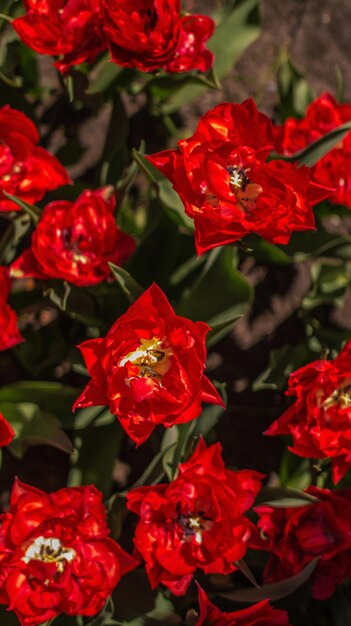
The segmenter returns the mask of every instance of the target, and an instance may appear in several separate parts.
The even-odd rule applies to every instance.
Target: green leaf
[[[4,196],[13,202],[26,213],[31,217],[32,221],[36,224],[39,220],[41,214],[41,210],[37,206],[29,204],[26,202],[11,194],[10,194],[3,190],[2,192]]]
[[[311,483],[311,467],[310,460],[301,458],[291,452],[285,447],[281,460],[279,470],[280,482],[282,486],[295,489],[299,491],[306,489]]]
[[[12,18],[9,16],[2,13],[0,13],[0,20],[3,20],[9,23],[13,22],[12,21]]]
[[[75,388],[63,385],[61,383],[41,381],[23,381],[0,388],[0,403],[11,403],[15,405],[18,403],[30,403],[38,405],[41,411],[50,413],[56,415],[64,428],[69,428],[73,418],[72,407],[74,401],[79,393]]]
[[[146,159],[144,155],[133,148],[132,153],[133,158],[150,181],[155,188],[161,201],[168,210],[169,215],[178,223],[190,230],[194,230],[194,226],[193,221],[186,215],[183,204],[180,199],[179,195],[174,190],[169,180],[162,175],[160,171],[156,168]]]
[[[319,501],[317,497],[294,488],[284,487],[263,487],[257,497],[254,506],[267,505],[276,508],[299,507],[310,505]]]
[[[292,63],[287,50],[282,50],[279,61],[278,72],[278,89],[280,97],[279,110],[281,121],[284,122],[289,116],[303,116],[307,107],[313,100],[313,93],[306,79],[301,71]]]
[[[25,452],[28,445],[46,445],[54,447],[69,454],[73,453],[73,447],[71,441],[67,436],[59,427],[57,419],[48,412],[42,412],[37,404],[28,402],[8,403],[4,402],[0,402],[0,408],[15,431],[16,436],[9,447],[14,455],[21,458]]]
[[[200,416],[196,419],[195,423],[195,427],[192,433],[194,437],[201,435],[205,438],[217,424],[221,416],[225,410],[222,406],[214,405],[207,405],[203,410]],[[225,403],[227,403],[227,399],[223,386],[221,389],[222,393],[222,397]]]
[[[252,255],[259,263],[265,263],[283,265],[289,265],[294,263],[294,257],[286,253],[285,249],[266,241],[255,235],[246,236],[243,241],[252,251]]]
[[[166,430],[161,443],[161,451],[163,451],[163,455],[162,459],[164,471],[170,481],[174,479],[178,471],[179,464],[184,461],[191,455],[195,448],[200,435],[205,437],[214,427],[225,410],[222,406],[210,405],[204,408],[201,414],[197,419],[181,424],[176,425],[171,428]],[[226,401],[226,395],[223,388],[221,388],[223,400]]]
[[[177,467],[178,462],[181,456],[182,446],[185,437],[191,427],[188,422],[187,424],[175,425],[168,429],[166,429],[161,442],[161,451],[163,452],[162,459],[163,472],[167,477],[169,481],[173,481]]]
[[[20,214],[12,218],[2,236],[0,240],[0,262],[6,264],[10,264],[16,254],[16,250],[17,246],[21,240],[27,233],[31,225],[31,221],[28,215],[24,214]]]
[[[144,293],[144,290],[126,270],[120,267],[113,264],[114,263],[109,263],[109,266],[118,284],[130,303],[131,304]]]
[[[342,125],[332,130],[331,131],[307,146],[307,147],[300,151],[295,153],[289,157],[289,160],[294,161],[298,161],[299,165],[304,165],[311,167],[314,165],[337,145],[341,142],[351,129],[351,122],[347,122]]]
[[[255,380],[252,386],[253,391],[258,391],[264,389],[274,389],[272,390],[283,389],[286,387],[288,377],[292,372],[311,360],[311,353],[305,342],[297,345],[286,345],[282,348],[276,350],[272,350],[270,354],[270,359],[268,368]]]
[[[89,79],[89,86],[87,94],[101,94],[111,87],[116,81],[121,73],[123,72],[123,68],[114,63],[108,61],[109,57],[107,53],[94,68],[90,74]]]
[[[191,273],[202,267],[206,260],[206,254],[199,257],[194,255],[189,258],[176,269],[170,277],[169,281],[172,286],[177,285],[184,280],[188,278]]]
[[[73,417],[72,422],[72,428],[75,430],[81,430],[89,426],[94,423],[96,425],[97,420],[104,416],[106,412],[106,408],[101,406],[95,406],[83,409],[77,411]],[[109,411],[108,410],[108,414],[111,415]],[[116,418],[112,415],[113,419]]]
[[[251,570],[243,559],[239,559],[241,560],[235,561],[235,564],[244,576],[250,581],[252,585],[258,589],[260,589],[260,587],[257,582],[254,575]]]
[[[68,482],[70,486],[90,484],[94,484],[107,498],[110,494],[112,483],[112,472],[115,459],[117,459],[120,448],[125,432],[116,417],[112,422],[102,426],[97,427],[91,426],[77,432],[74,442],[77,453],[74,465],[70,473]]]
[[[167,446],[166,442],[169,441],[168,437],[164,437],[161,445],[161,449],[154,458],[130,489],[131,490],[139,486],[157,484],[164,477],[165,471],[164,467],[165,463],[165,459],[173,450],[177,444],[177,440],[172,441],[171,440]],[[165,435],[170,432],[171,429],[167,429]]]
[[[114,611],[114,605],[112,599],[113,598],[109,598],[106,603],[102,611],[96,616],[92,618],[85,622],[85,626],[114,626],[114,625],[118,626],[120,622],[118,622],[113,619]]]
[[[193,446],[191,446],[192,437],[196,427],[197,420],[192,420],[192,421],[182,424],[175,425],[169,429],[166,430],[161,445],[161,449],[165,450],[163,457],[163,469],[170,482],[174,479],[178,472],[179,464],[185,460],[188,456],[189,449]]]
[[[204,320],[212,327],[218,330],[224,327],[228,330],[236,319],[247,311],[253,296],[253,289],[249,283],[235,267],[235,260],[232,247],[228,246],[223,248],[218,248],[210,253],[208,260],[199,277],[195,280],[190,288],[186,290],[180,302],[176,308],[177,313],[195,320]],[[211,332],[207,338],[211,340]]]
[[[239,59],[248,46],[252,44],[259,35],[261,30],[259,16],[259,0],[243,0],[239,2],[232,3],[233,8],[228,12],[226,4],[222,21],[218,24],[214,34],[208,44],[208,48],[215,54],[215,60],[213,69],[216,77],[220,80],[228,74]],[[188,84],[183,86],[171,96],[161,107],[162,113],[169,114],[175,112],[186,103],[200,97],[209,88],[204,85],[190,85]]]
[[[311,270],[312,286],[310,290],[304,298],[301,305],[303,309],[310,310],[321,305],[329,304],[335,307],[342,306],[344,299],[346,288],[350,285],[351,275],[351,269],[349,260],[345,263],[335,259],[330,259],[330,263],[323,263],[319,260],[315,261],[311,266]]]
[[[129,121],[121,95],[117,91],[113,97],[109,125],[107,132],[101,160],[101,184],[105,184],[108,182],[115,184],[129,160],[129,151],[127,147],[127,142],[129,130]]]
[[[284,248],[284,252],[293,258],[294,262],[298,262],[303,261],[312,257],[329,256],[344,258],[345,250],[345,246],[350,246],[351,240],[349,235],[340,236],[324,231],[321,225],[317,230],[298,233],[293,233],[290,242]]]
[[[63,281],[58,284],[55,284],[55,287],[50,287],[45,293],[46,296],[61,310],[65,312],[67,311],[67,305],[69,296],[71,292],[71,286],[67,281]]]
[[[302,571],[295,575],[279,582],[264,585],[257,589],[245,589],[237,590],[219,594],[224,598],[238,602],[253,603],[268,599],[271,601],[275,601],[285,597],[291,594],[302,585],[308,581],[314,570],[319,560],[317,557],[307,565]]]

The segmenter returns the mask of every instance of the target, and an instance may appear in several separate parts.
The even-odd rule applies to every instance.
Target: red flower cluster
[[[200,614],[195,626],[289,626],[288,616],[286,612],[278,609],[273,609],[267,599],[242,610],[238,610],[233,612],[227,613],[222,612],[214,605],[210,601],[203,589],[198,584],[198,594],[200,609]]]
[[[214,31],[215,24],[210,17],[203,15],[189,15],[181,18],[180,22],[181,26],[181,36],[173,56],[164,66],[165,70],[171,73],[190,71],[196,69],[205,72],[213,66],[214,57],[211,51],[205,48],[206,41],[210,38]]]
[[[39,53],[62,57],[55,65],[62,72],[67,72],[71,66],[87,61],[92,63],[96,57],[105,47],[102,38],[102,26],[100,16],[100,0],[43,0],[22,0],[26,10],[25,15],[14,20],[12,24],[22,41],[29,47]]]
[[[52,190],[60,186],[68,184],[70,180],[65,170],[56,158],[38,145],[39,137],[36,126],[21,112],[6,106],[0,108],[0,211],[19,211],[18,206],[3,195],[2,190],[29,203],[33,203],[41,199],[47,191]]]
[[[176,315],[162,290],[153,284],[113,325],[105,338],[88,340],[79,346],[92,379],[74,405],[73,409],[97,405],[109,404],[111,413],[116,414],[125,430],[134,441],[139,444],[146,440],[157,424],[162,424],[168,428],[175,424],[188,422],[200,415],[202,402],[223,404],[213,385],[204,375],[206,353],[205,338],[209,328],[205,323],[192,321]]]
[[[23,42],[38,52],[62,57],[55,65],[62,72],[67,72],[72,66],[85,62],[92,62],[101,51],[109,49],[113,61],[120,65],[146,71],[158,70],[162,68],[170,72],[180,72],[194,70],[207,71],[213,63],[213,54],[205,48],[205,43],[214,31],[214,21],[205,15],[181,16],[179,0],[101,0],[57,0],[54,4],[49,0],[24,0],[26,14],[14,20],[13,25]]]
[[[340,583],[346,578],[351,578],[351,489],[332,491],[315,487],[309,487],[306,491],[320,500],[307,506],[292,508],[272,508],[266,505],[257,507],[256,511],[259,516],[258,526],[262,531],[263,542],[255,547],[260,547],[270,552],[270,556],[264,574],[264,582],[274,582],[291,576],[298,573],[310,562],[318,556],[319,560],[313,574],[313,582],[312,593],[316,599],[324,599],[330,597],[335,590],[336,584]]]
[[[56,278],[68,281],[78,286],[86,286],[98,284],[110,276],[109,262],[119,265],[132,254],[135,248],[134,240],[116,226],[114,215],[115,207],[115,198],[112,187],[104,187],[94,191],[84,191],[75,202],[65,201],[56,201],[47,205],[33,234],[31,248],[25,251],[11,266],[11,275],[18,278],[23,276],[44,279]]]
[[[196,248],[199,254],[218,246],[235,242],[250,233],[256,233],[266,240],[280,244],[287,244],[292,232],[314,229],[314,216],[311,206],[329,194],[329,190],[311,182],[309,169],[280,160],[266,161],[274,142],[271,121],[257,109],[251,98],[241,104],[222,103],[203,116],[193,136],[178,142],[178,148],[160,152],[148,157],[149,161],[161,171],[172,183],[184,204],[187,215],[194,219]]]
[[[8,271],[6,267],[0,265],[0,351],[9,349],[22,342],[23,339],[17,327],[17,316],[14,310],[8,305],[7,301],[11,287],[11,280],[8,275]]]
[[[341,479],[351,465],[351,341],[349,341],[336,359],[330,361],[326,360],[317,360],[297,370],[290,375],[287,395],[295,396],[297,400],[269,428],[265,434],[270,435],[292,434],[294,444],[288,449],[302,457],[319,459],[326,458],[332,458],[333,478],[335,483]]]
[[[161,583],[165,585],[176,595],[184,595],[196,569],[200,568],[206,573],[228,574],[236,569],[234,563],[245,555],[253,524],[243,515],[254,503],[255,498],[261,487],[261,474],[250,470],[236,471],[226,470],[221,455],[221,445],[217,443],[207,448],[202,439],[189,460],[179,466],[179,474],[172,483],[138,488],[128,493],[127,507],[139,515],[140,520],[137,526],[134,540],[137,551],[146,560],[146,570],[153,588]]]
[[[0,413],[0,447],[4,447],[10,444],[15,435],[15,433],[12,428],[10,424],[7,421],[1,412]]]
[[[314,141],[351,119],[351,104],[339,104],[331,94],[324,93],[310,104],[303,119],[288,118],[283,125],[275,128],[275,148],[281,154],[290,155],[301,150]],[[351,208],[351,132],[349,132],[341,142],[312,167],[312,179],[318,183],[334,190],[329,197],[332,202],[345,205]]]
[[[9,605],[17,616],[22,626],[36,626],[62,613],[70,615],[94,615],[100,611],[122,575],[134,568],[138,563],[108,536],[109,532],[106,523],[106,513],[102,503],[102,497],[95,487],[65,488],[49,495],[17,480],[13,487],[9,512],[2,515],[0,533],[0,603]]]

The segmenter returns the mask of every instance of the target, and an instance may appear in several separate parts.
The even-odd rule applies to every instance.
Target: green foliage
[[[282,599],[291,594],[308,581],[318,562],[318,558],[312,561],[297,574],[287,579],[274,583],[266,584],[257,589],[243,589],[220,594],[225,598],[235,601],[240,602],[255,603],[267,599],[274,601]]]
[[[244,52],[257,38],[260,33],[259,0],[242,0],[235,2],[231,1],[223,6],[223,13],[219,18],[219,23],[214,34],[209,43],[209,47],[215,55],[215,62],[213,70],[216,79],[220,80],[228,74]],[[199,97],[205,93],[208,87],[204,84],[194,85],[184,85],[161,104],[161,111],[166,114],[173,113],[185,104]]]
[[[277,79],[279,95],[279,110],[280,120],[282,123],[289,117],[293,116],[302,117],[307,107],[313,101],[313,93],[303,73],[293,63],[288,54],[287,50],[283,49],[280,54],[278,61]]]

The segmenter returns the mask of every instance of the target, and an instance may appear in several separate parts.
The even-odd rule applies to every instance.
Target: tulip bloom
[[[146,570],[153,589],[161,583],[165,585],[176,595],[184,595],[197,568],[201,568],[207,574],[221,573],[228,574],[236,569],[234,562],[244,557],[254,525],[243,515],[252,505],[261,487],[262,475],[254,471],[244,470],[235,472],[226,469],[221,456],[221,445],[217,443],[207,448],[202,439],[190,459],[179,466],[179,472],[176,479],[169,484],[161,484],[134,489],[128,493],[127,507],[141,518],[136,528],[134,541],[137,555],[141,555],[146,563]]]
[[[6,105],[0,109],[0,211],[20,211],[18,205],[5,197],[2,192],[4,191],[29,203],[34,203],[42,198],[46,192],[71,182],[64,168],[56,158],[44,149],[38,146],[39,138],[38,132],[31,120],[22,113]]]
[[[61,614],[91,616],[101,611],[106,601],[122,576],[137,565],[137,561],[122,550],[118,544],[109,537],[109,530],[106,523],[106,514],[102,501],[102,496],[94,486],[61,489],[49,495],[16,479],[12,491],[9,511],[1,516],[0,539],[0,603],[8,605],[14,611],[22,626],[37,626]]]
[[[302,457],[319,459],[332,458],[333,476],[335,484],[342,478],[351,465],[351,341],[348,341],[336,359],[332,360],[317,360],[297,370],[290,375],[286,394],[296,398],[294,402],[269,428],[265,434],[270,435],[277,435],[290,434],[293,439],[293,444],[289,449],[294,453]]]
[[[65,280],[79,286],[87,286],[96,285],[111,276],[109,262],[119,265],[132,254],[135,248],[134,240],[117,227],[114,216],[115,206],[115,196],[111,187],[106,187],[93,191],[84,191],[75,202],[65,201],[56,201],[47,205],[33,234],[31,247],[22,254],[11,266],[11,275],[18,278],[23,276],[46,280],[53,278]]]
[[[180,0],[78,0],[40,0],[23,0],[26,10],[25,15],[14,20],[12,24],[22,41],[38,53],[62,57],[54,64],[60,72],[67,73],[73,66],[85,62],[92,63],[100,53],[108,49],[114,62],[120,65],[148,72],[163,69],[169,72],[182,72],[192,70],[206,71],[212,66],[214,59],[213,55],[205,46],[207,39],[213,34],[215,23],[210,17],[203,15],[181,15]]]
[[[298,573],[315,558],[319,557],[313,576],[312,596],[317,599],[326,599],[334,593],[337,584],[351,577],[351,489],[332,491],[315,487],[310,487],[305,491],[319,499],[304,507],[284,508],[274,508],[264,505],[255,509],[259,517],[258,526],[261,531],[261,541],[254,547],[267,550],[270,555],[264,574],[264,582],[275,582],[289,577]]]
[[[42,0],[23,0],[26,10],[26,15],[13,20],[12,25],[23,42],[38,53],[63,57],[54,64],[62,73],[67,73],[72,66],[85,62],[92,62],[105,47],[102,31],[102,23],[100,15],[100,0]]]
[[[144,442],[159,423],[167,428],[195,419],[201,412],[201,402],[224,405],[215,388],[204,373],[206,355],[205,340],[209,327],[204,322],[193,322],[186,318],[176,315],[162,290],[155,283],[141,295],[111,328],[105,338],[88,340],[79,346],[92,379],[75,403],[73,409],[108,404],[112,413],[115,414],[130,437],[138,444]]]
[[[276,151],[281,154],[290,155],[301,150],[314,141],[322,137],[334,129],[351,120],[351,104],[339,104],[331,94],[323,93],[320,97],[316,98],[307,108],[305,115],[302,119],[288,118],[282,126],[277,126],[274,130]],[[351,209],[351,132],[349,132],[339,143],[312,167],[311,174],[312,179],[319,184],[331,188],[329,199],[333,203],[345,205]]]
[[[146,158],[169,179],[184,204],[186,214],[194,220],[196,248],[199,254],[218,246],[233,243],[252,232],[268,241],[279,244],[287,244],[293,231],[313,230],[315,224],[312,206],[328,195],[331,190],[311,182],[309,169],[280,160],[266,161],[274,143],[273,128],[269,119],[257,110],[254,100],[250,99],[240,104],[222,103],[202,117],[193,136],[178,142],[178,148],[159,152]]]

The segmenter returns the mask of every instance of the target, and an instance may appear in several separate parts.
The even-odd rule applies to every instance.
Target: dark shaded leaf
[[[124,269],[109,262],[109,266],[118,284],[130,303],[131,304],[139,297],[141,296],[144,291],[143,287],[137,283],[133,277]]]
[[[12,442],[9,447],[14,455],[21,458],[25,452],[28,445],[46,445],[54,447],[68,454],[73,453],[73,447],[71,441],[64,432],[60,429],[58,421],[53,415],[47,412],[42,412],[37,404],[26,402],[19,402],[15,404],[0,402],[0,409],[4,414],[16,433],[16,437]]]
[[[311,353],[306,342],[293,346],[288,344],[281,348],[276,350],[272,350],[270,354],[270,359],[268,368],[255,380],[252,386],[254,391],[258,391],[262,389],[285,389],[289,375],[304,364],[311,360]]]
[[[6,192],[6,191],[2,190],[3,195],[13,202],[26,213],[31,217],[32,221],[36,224],[39,219],[41,214],[41,210],[37,206],[29,204],[28,203],[13,195]]]
[[[280,508],[308,506],[319,501],[317,497],[294,488],[284,487],[266,487],[264,486],[258,495],[255,502],[255,506],[266,505],[273,507]]]
[[[94,484],[107,498],[110,494],[113,480],[112,479],[113,464],[118,455],[125,432],[116,417],[112,422],[98,428],[93,426],[88,427],[81,431],[78,431],[74,443],[77,450],[77,456],[69,477],[69,485],[73,486],[77,485]]]
[[[235,261],[232,248],[228,246],[221,249],[217,249],[209,256],[200,276],[195,280],[190,288],[186,290],[180,302],[176,308],[177,313],[195,320],[204,320],[212,327],[222,328],[226,326],[228,330],[231,324],[241,315],[246,312],[252,300],[253,291],[251,286],[241,273],[235,267]],[[208,340],[212,339],[209,333]]]
[[[237,590],[219,594],[224,598],[238,602],[253,603],[268,599],[274,602],[291,594],[308,580],[312,574],[317,564],[319,559],[317,558],[312,561],[299,573],[287,579],[274,583],[264,585],[258,589],[245,589]]]
[[[298,161],[299,165],[306,165],[311,168],[314,165],[340,142],[341,142],[351,129],[351,122],[346,122],[346,123],[334,129],[306,147],[302,150],[292,155],[289,160],[294,161]]]
[[[193,221],[186,215],[183,204],[178,195],[174,190],[169,180],[164,177],[159,170],[149,163],[142,153],[134,149],[132,153],[133,158],[156,189],[161,201],[167,209],[169,209],[168,213],[175,221],[190,230],[194,229]]]
[[[280,99],[279,106],[279,110],[281,122],[283,122],[289,117],[303,116],[307,107],[313,100],[313,93],[304,75],[292,62],[286,50],[282,50],[281,57],[279,64],[277,80]]]
[[[260,587],[256,580],[254,575],[251,570],[242,558],[241,560],[235,561],[235,564],[243,575],[250,581],[252,585],[258,589],[260,589]]]
[[[23,381],[0,388],[0,403],[10,403],[15,405],[18,403],[30,403],[38,405],[41,411],[50,413],[55,415],[60,419],[61,425],[65,428],[69,428],[73,420],[72,407],[73,403],[79,393],[75,388],[63,385],[61,383],[42,381]]]

